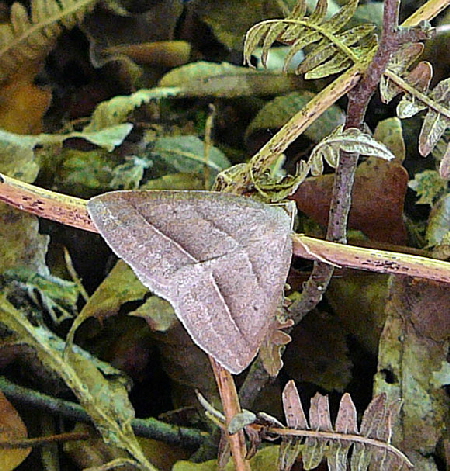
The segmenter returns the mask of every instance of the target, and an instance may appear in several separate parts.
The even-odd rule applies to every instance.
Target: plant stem
[[[45,410],[49,413],[81,422],[92,423],[92,420],[83,407],[73,402],[53,397],[31,389],[21,386],[15,384],[3,377],[0,377],[0,390],[11,400],[34,407]],[[183,446],[194,447],[200,446],[207,437],[197,430],[178,427],[157,420],[149,417],[149,419],[133,419],[132,424],[133,429],[137,435]]]
[[[234,416],[241,412],[241,409],[234,381],[230,372],[223,367],[210,356],[209,356],[217,383],[220,395],[225,418],[225,432],[227,435],[228,426]],[[232,456],[235,466],[236,471],[251,471],[250,464],[246,459],[246,448],[245,439],[243,431],[227,436],[230,445]]]
[[[323,259],[339,266],[385,273],[408,273],[412,276],[448,282],[450,264],[428,258],[405,254],[401,248],[393,247],[401,251],[374,250],[375,248],[365,248],[348,245],[344,247],[334,243],[293,233],[294,255],[304,258],[319,261]],[[92,232],[97,232],[87,212],[87,200],[72,197],[40,188],[0,174],[0,201],[4,201],[12,206],[67,225]],[[45,213],[39,212],[34,208],[45,208]],[[24,200],[28,202],[30,208],[22,206]]]
[[[429,0],[417,10],[406,20],[402,23],[401,27],[410,27],[418,25],[422,21],[429,21],[437,16],[441,12],[450,4],[450,0]]]
[[[399,0],[386,0],[384,4],[383,29],[378,49],[364,76],[348,94],[349,98],[345,128],[360,128],[363,122],[367,106],[392,55],[398,47],[399,43],[397,38],[398,30]],[[341,152],[340,161],[336,171],[330,208],[328,229],[326,239],[333,242],[347,243],[347,224],[351,201],[351,196],[359,154]],[[315,262],[311,276],[305,286],[301,299],[291,307],[292,317],[298,323],[302,318],[319,303],[333,275],[334,267],[322,262]]]
[[[383,29],[378,49],[364,76],[348,90],[349,101],[345,128],[360,128],[363,122],[367,106],[385,70],[392,55],[398,47],[398,17],[400,0],[386,0],[384,4]],[[359,154],[341,152],[340,161],[336,171],[330,208],[329,219],[326,240],[343,243],[347,243],[347,224],[351,201],[351,196]],[[311,274],[304,286],[301,298],[291,306],[291,317],[295,324],[299,323],[307,313],[314,309],[321,300],[333,275],[334,267],[322,261],[316,261]],[[251,384],[254,380],[252,374],[248,375],[241,389],[241,395],[245,400],[246,407],[252,403],[257,393],[262,387],[263,381],[259,372],[255,388]],[[260,366],[255,364],[254,371],[258,371]],[[270,147],[268,142],[264,148]]]
[[[54,443],[62,443],[70,441],[75,441],[86,440],[94,438],[100,438],[97,436],[95,437],[87,432],[68,432],[54,435],[44,436],[43,437],[18,439],[4,440],[0,441],[0,449],[21,449],[33,447],[43,446]]]

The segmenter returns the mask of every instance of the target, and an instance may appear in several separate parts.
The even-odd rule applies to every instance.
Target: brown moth
[[[223,193],[203,191],[115,191],[92,198],[88,204],[89,213],[99,232],[117,255],[130,265],[145,286],[171,303],[178,317],[196,344],[231,372],[237,374],[247,367],[255,356],[274,318],[288,272],[292,254],[290,217],[281,208],[273,207],[242,197]]]

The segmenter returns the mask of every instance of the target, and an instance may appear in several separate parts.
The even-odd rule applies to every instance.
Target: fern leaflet
[[[21,3],[14,3],[11,7],[11,24],[0,25],[0,81],[4,81],[24,63],[30,60],[38,60],[44,58],[51,48],[63,27],[71,28],[81,21],[86,13],[94,7],[97,0],[33,0],[31,18],[26,9]]]

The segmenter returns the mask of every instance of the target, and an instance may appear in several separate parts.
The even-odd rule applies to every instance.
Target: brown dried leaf
[[[377,241],[398,244],[405,244],[407,240],[407,234],[403,219],[403,206],[409,178],[405,168],[395,163],[390,163],[374,158],[369,158],[359,166],[356,172],[353,192],[352,205],[350,212],[349,226],[354,229],[360,230],[369,237]],[[334,174],[322,176],[305,180],[293,196],[299,209],[322,225],[327,225]]]
[[[335,424],[335,431],[347,434],[354,435],[358,433],[357,424],[357,413],[356,408],[349,394],[345,393],[341,400]],[[351,439],[347,441],[343,439],[329,444],[329,449],[327,453],[327,456],[329,471],[347,471],[348,453],[352,444]]]
[[[425,93],[428,91],[431,80],[433,76],[433,70],[432,65],[428,62],[423,61],[418,64],[407,74],[406,78],[407,82],[416,88],[420,91]]]
[[[301,403],[294,383],[290,381],[286,386],[282,396],[287,419],[291,424],[291,435],[287,429],[282,433],[283,441],[280,451],[279,470],[289,470],[293,464],[300,450],[299,446],[303,437],[307,436],[301,452],[305,470],[312,469],[318,466],[325,456],[328,461],[328,468],[333,471],[347,471],[349,446],[354,445],[354,449],[350,463],[352,471],[366,470],[369,465],[381,463],[392,468],[386,467],[380,468],[386,471],[390,469],[395,470],[411,468],[412,466],[407,457],[390,445],[393,423],[399,411],[400,406],[398,402],[387,405],[385,393],[374,397],[365,412],[361,429],[364,433],[358,432],[355,406],[349,395],[345,394],[341,401],[334,430],[330,416],[328,397],[317,393],[311,401],[309,413],[310,419],[310,426],[306,421]],[[373,440],[379,442],[374,445]],[[306,433],[297,433],[302,431]]]
[[[283,366],[283,362],[281,356],[283,350],[284,352],[284,348],[291,340],[291,336],[281,330],[292,327],[293,323],[292,320],[282,323],[276,320],[270,329],[260,348],[259,355],[264,367],[271,377],[276,377]]]
[[[19,70],[5,83],[1,85],[0,92],[1,99],[0,104],[0,127],[7,131],[19,134],[39,134],[42,130],[42,120],[51,102],[52,94],[50,90],[39,87],[34,84],[35,76],[40,68],[38,68],[28,66]]]
[[[329,408],[329,403],[328,396],[324,396],[318,393],[311,399],[309,413],[309,422],[312,430],[323,431],[332,431],[333,427],[331,423]],[[323,459],[325,450],[326,450],[327,440],[307,437],[305,441],[305,447],[302,456],[303,463],[306,470],[312,469],[318,466]]]
[[[339,408],[338,413],[335,424],[335,431],[340,432],[347,434],[358,434],[357,419],[357,413],[356,408],[353,401],[348,393],[345,393],[342,397]]]

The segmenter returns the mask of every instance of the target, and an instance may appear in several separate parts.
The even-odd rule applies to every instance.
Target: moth
[[[115,191],[92,198],[88,204],[88,211],[99,232],[114,252],[130,265],[143,284],[153,292],[171,303],[178,317],[196,344],[232,373],[237,374],[243,371],[253,360],[273,321],[277,307],[281,299],[291,260],[291,220],[285,211],[250,199],[225,193],[204,191]]]

